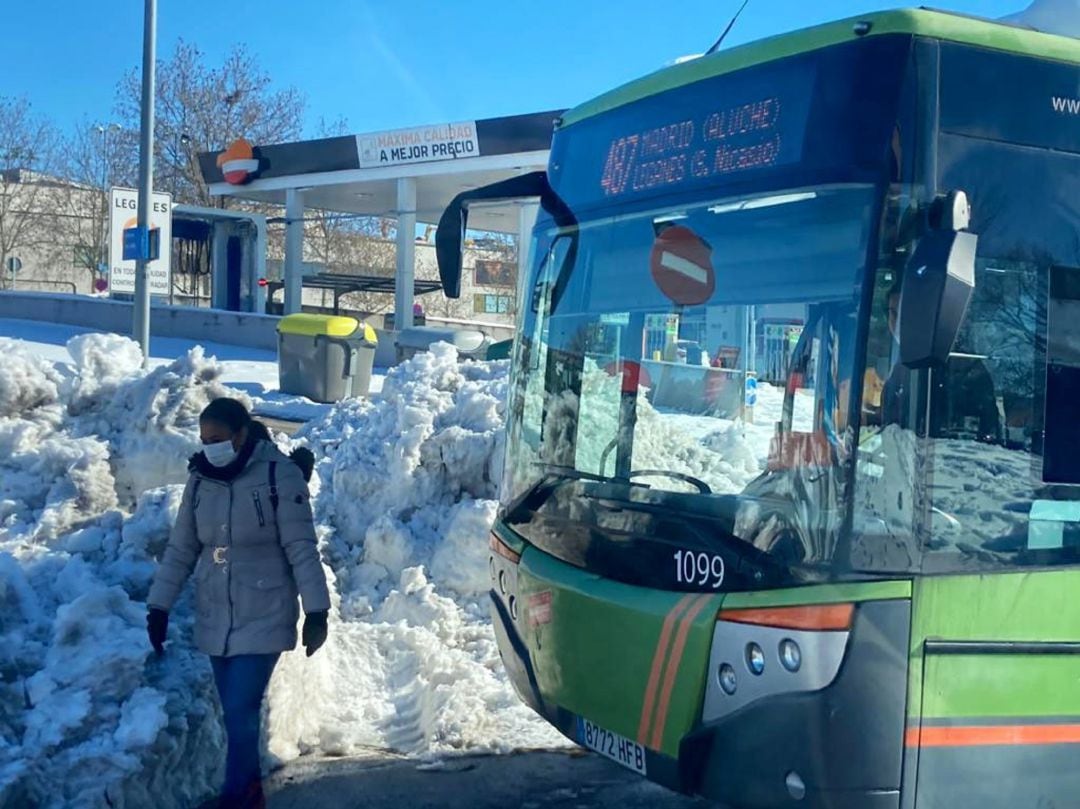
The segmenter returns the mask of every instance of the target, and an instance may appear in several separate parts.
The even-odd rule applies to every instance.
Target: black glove
[[[328,612],[310,612],[306,616],[302,632],[302,642],[306,650],[307,656],[311,657],[325,642],[328,634],[327,624]]]
[[[291,452],[289,456],[292,461],[299,467],[303,475],[305,481],[310,482],[315,464],[315,457],[311,450],[304,447],[298,447]]]
[[[150,607],[147,616],[147,626],[149,639],[157,654],[161,655],[164,651],[164,644],[166,639],[168,623],[168,612],[158,608]]]

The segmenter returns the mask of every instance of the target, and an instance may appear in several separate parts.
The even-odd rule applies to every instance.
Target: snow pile
[[[496,512],[497,473],[501,467],[507,363],[459,363],[453,348],[441,344],[389,372],[379,401],[348,401],[297,435],[320,455],[321,488],[315,512],[326,533],[325,555],[334,570],[342,620],[332,620],[330,638],[324,651],[308,662],[297,655],[284,657],[270,688],[271,753],[285,758],[307,750],[346,754],[372,746],[428,756],[450,750],[496,750],[566,743],[562,738],[520,703],[503,673],[487,609],[487,537]],[[308,707],[303,713],[289,708],[299,703]]]
[[[179,504],[187,457],[197,446],[197,413],[216,395],[244,396],[221,385],[220,366],[195,349],[168,365],[146,372],[133,345],[120,337],[87,334],[68,344],[74,364],[59,371],[5,343],[0,350],[0,589],[0,806],[191,806],[220,784],[224,742],[209,665],[192,645],[190,590],[172,611],[169,648],[163,659],[153,655],[145,636],[145,596]],[[322,460],[313,490],[335,606],[329,643],[315,658],[285,654],[271,685],[268,704],[269,753],[283,759],[305,752],[347,753],[374,746],[423,755],[463,749],[496,750],[563,743],[560,737],[519,702],[503,672],[485,606],[487,534],[495,515],[495,473],[501,466],[506,363],[459,365],[452,348],[421,355],[392,373],[380,402],[346,401],[303,435]]]
[[[0,650],[0,806],[189,806],[214,788],[224,739],[214,714],[211,678],[204,658],[177,644],[165,662],[152,657],[145,638],[145,595],[179,503],[178,487],[154,488],[184,480],[187,455],[197,446],[197,414],[212,397],[230,393],[219,381],[220,368],[196,351],[147,375],[141,371],[137,346],[124,338],[86,334],[68,344],[75,365],[62,372],[24,353],[17,343],[0,339]],[[175,615],[181,632],[190,624],[190,609],[183,603]]]
[[[30,414],[44,407],[57,404],[59,400],[60,375],[51,364],[25,352],[11,341],[0,340],[0,349],[4,354],[4,361],[0,366],[0,418],[11,418],[24,414]]]
[[[119,496],[126,505],[133,505],[140,492],[163,485],[183,483],[187,475],[184,460],[197,448],[198,414],[213,398],[226,395],[239,399],[250,408],[251,400],[246,394],[228,388],[220,381],[221,366],[206,358],[201,347],[196,347],[170,364],[157,367],[148,373],[142,371],[139,347],[126,337],[92,334],[73,338],[68,345],[75,361],[77,373],[67,409],[75,418],[77,432],[104,438],[110,445]]]
[[[365,594],[397,580],[406,566],[432,565],[438,550],[441,559],[467,551],[477,523],[467,517],[483,502],[494,508],[501,454],[506,383],[506,363],[459,365],[454,350],[443,347],[424,353],[389,374],[379,402],[353,405],[345,417],[356,426],[320,467],[327,493],[319,503],[319,518],[339,529],[329,548],[330,559],[339,576],[339,587],[342,593]],[[486,588],[486,575],[478,588],[452,574],[453,584],[460,595],[473,596]],[[338,432],[332,425],[336,414],[326,427],[316,422],[307,429],[325,442]],[[480,546],[485,547],[489,521],[480,527]],[[434,568],[450,570],[453,566],[442,560]],[[486,553],[479,570],[485,573]]]

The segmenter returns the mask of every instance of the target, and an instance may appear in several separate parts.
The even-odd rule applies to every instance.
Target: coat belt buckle
[[[223,546],[218,546],[213,549],[212,558],[214,563],[218,565],[222,565],[226,564],[226,557],[227,547]]]

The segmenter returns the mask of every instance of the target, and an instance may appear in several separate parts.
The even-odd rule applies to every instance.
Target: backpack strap
[[[272,460],[269,465],[269,473],[270,501],[273,510],[276,515],[279,503],[279,496],[277,486],[276,470],[277,462]]]

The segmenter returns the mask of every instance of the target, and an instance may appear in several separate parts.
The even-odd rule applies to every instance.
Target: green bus
[[[445,211],[436,240],[446,292],[459,292],[462,239],[471,202],[528,197],[540,199],[512,362],[502,503],[491,539],[492,614],[504,664],[521,698],[568,737],[665,786],[735,807],[1075,807],[1080,801],[1080,502],[1080,41],[960,15],[917,10],[876,13],[717,52],[664,69],[575,108],[556,122],[548,170],[464,193]]]

